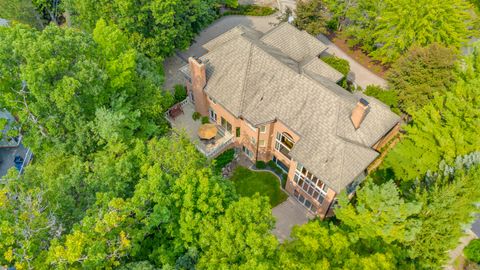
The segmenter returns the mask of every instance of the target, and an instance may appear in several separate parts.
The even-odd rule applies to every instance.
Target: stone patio
[[[193,120],[192,116],[195,111],[194,105],[187,99],[180,103],[182,106],[183,114],[178,116],[173,119],[169,117],[167,112],[165,116],[174,129],[187,133],[186,134],[194,144],[200,152],[204,154],[208,158],[212,158],[218,155],[230,145],[233,141],[234,136],[224,130],[221,126],[217,125],[218,132],[214,139],[208,143],[202,140],[198,136],[198,128],[202,125],[201,120]]]
[[[306,223],[315,217],[305,208],[300,205],[294,198],[290,196],[287,200],[279,205],[272,209],[272,213],[276,219],[276,226],[272,232],[277,238],[280,242],[284,242],[286,240],[291,240],[290,235],[292,228],[296,225],[301,225]]]

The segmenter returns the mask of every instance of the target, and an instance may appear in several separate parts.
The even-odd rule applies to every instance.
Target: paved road
[[[349,80],[360,86],[365,89],[369,85],[378,85],[383,87],[387,87],[387,83],[384,79],[380,77],[361,65],[349,56],[328,39],[326,36],[321,34],[317,36],[319,40],[326,44],[328,48],[326,53],[345,59],[350,63],[350,67],[351,71],[349,75]]]

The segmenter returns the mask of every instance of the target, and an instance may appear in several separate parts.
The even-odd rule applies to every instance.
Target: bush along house
[[[350,93],[335,83],[342,79],[342,74],[317,58],[327,47],[317,39],[287,23],[283,23],[266,33],[262,33],[244,26],[238,26],[205,44],[208,53],[198,58],[190,57],[187,65],[180,69],[186,79],[188,98],[182,105],[191,107],[202,116],[206,116],[222,130],[221,135],[229,135],[219,146],[234,145],[254,162],[259,160],[267,162],[273,160],[288,176],[285,189],[301,204],[314,214],[322,218],[331,214],[330,210],[337,194],[343,190],[352,193],[365,176],[369,166],[379,155],[378,150],[398,132],[400,118],[385,105],[376,99],[360,93]]]

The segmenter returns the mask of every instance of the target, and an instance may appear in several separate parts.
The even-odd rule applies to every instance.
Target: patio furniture
[[[216,136],[218,131],[216,125],[214,124],[204,124],[200,126],[198,132],[198,136],[202,139],[209,140],[215,137]]]
[[[175,118],[182,114],[183,114],[183,110],[182,109],[181,104],[176,104],[174,107],[169,110],[169,115],[174,121],[175,119]]]

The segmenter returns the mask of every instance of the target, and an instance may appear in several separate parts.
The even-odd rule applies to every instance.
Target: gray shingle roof
[[[295,144],[290,153],[293,159],[301,163],[334,190],[338,192],[355,179],[379,154],[370,148],[399,121],[399,117],[391,112],[388,107],[375,99],[361,94],[352,94],[335,83],[336,74],[328,69],[322,69],[323,64],[315,60],[318,54],[324,46],[321,42],[310,36],[319,44],[315,46],[310,38],[306,43],[299,43],[299,39],[305,37],[304,33],[287,24],[283,24],[258,39],[258,35],[244,35],[246,27],[237,27],[206,44],[212,50],[200,58],[207,64],[207,84],[205,92],[238,118],[240,115],[254,125],[259,125],[276,120],[281,121],[300,136],[299,141]],[[367,99],[371,107],[360,128],[356,130],[350,120],[350,114],[360,97]],[[275,45],[276,35],[286,33],[293,37],[293,45],[289,44],[290,38],[284,38],[282,46],[273,47],[264,43],[264,39]],[[184,72],[188,72],[188,67],[184,67]],[[298,61],[290,56],[303,60]],[[295,45],[300,47],[294,50]]]
[[[294,60],[298,62],[317,56],[322,52],[327,49],[327,46],[306,32],[305,31],[301,31],[287,23],[282,23],[265,34],[260,40],[268,45],[279,49]]]

